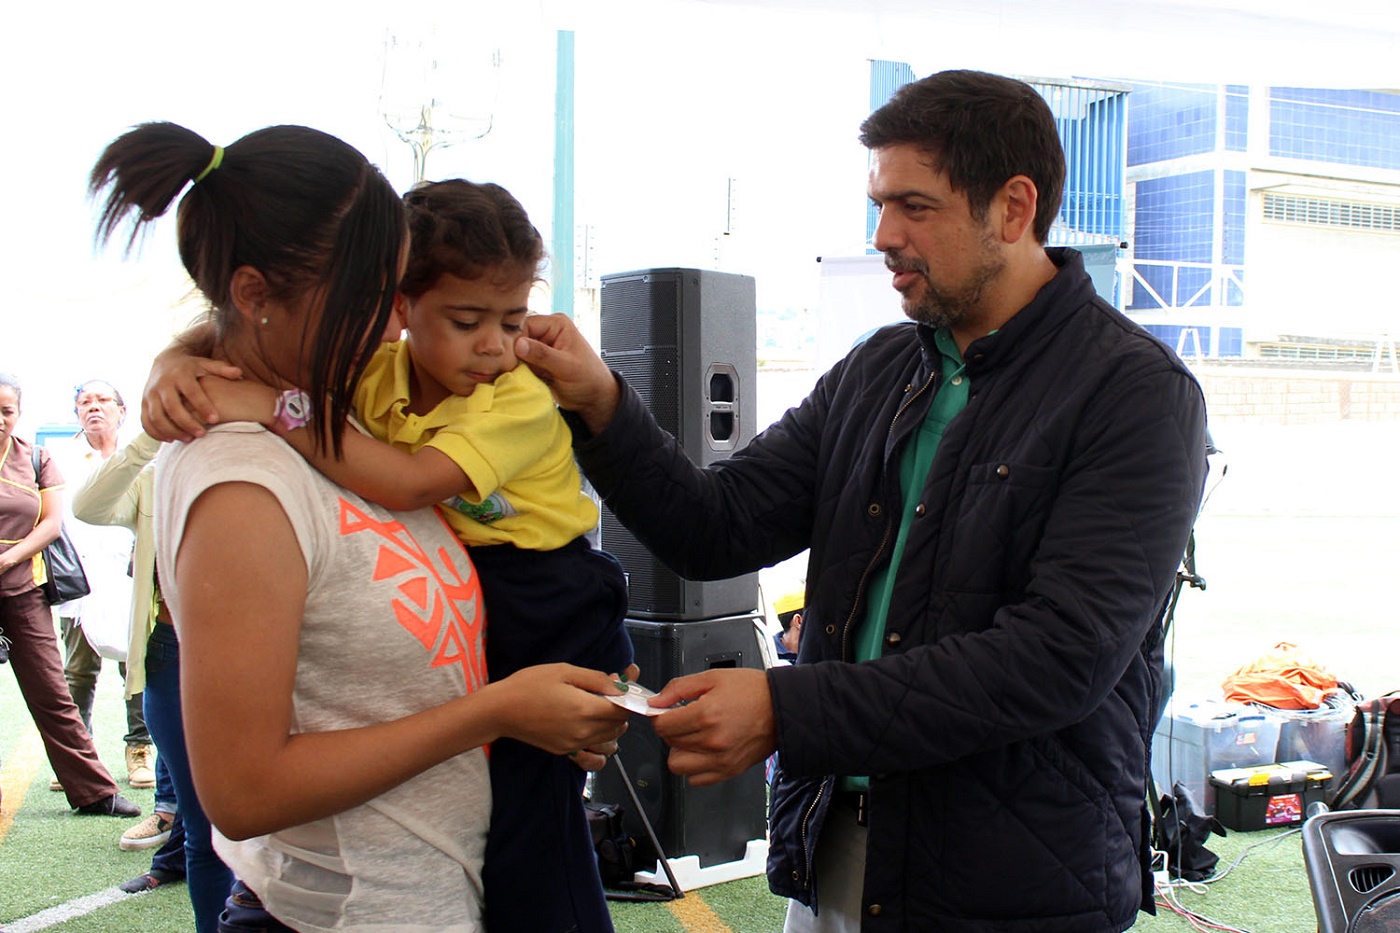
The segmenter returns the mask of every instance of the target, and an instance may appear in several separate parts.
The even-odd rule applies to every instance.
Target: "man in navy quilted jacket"
[[[871,152],[868,192],[880,215],[875,237],[910,321],[877,331],[822,377],[807,398],[730,459],[701,469],[652,421],[638,395],[600,361],[565,317],[531,318],[518,355],[548,378],[573,425],[579,461],[616,516],[677,573],[697,579],[723,578],[765,567],[809,548],[804,633],[796,665],[768,670],[719,669],[676,679],[652,704],[688,703],[653,720],[669,746],[669,766],[698,785],[722,781],[780,751],[770,813],[769,886],[790,901],[788,931],[970,931],[1119,933],[1152,906],[1146,807],[1148,749],[1161,679],[1161,618],[1198,504],[1205,472],[1205,410],[1199,386],[1173,352],[1097,297],[1076,251],[1044,246],[1060,203],[1066,169],[1054,119],[1042,97],[1021,81],[957,70],[908,84],[863,123],[861,139]]]

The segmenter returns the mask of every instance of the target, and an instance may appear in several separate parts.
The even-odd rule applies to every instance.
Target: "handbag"
[[[119,562],[113,560],[111,554],[90,550],[87,555],[93,562],[84,568],[93,593],[83,600],[76,612],[78,616],[76,621],[86,642],[99,656],[124,663],[128,658],[132,636],[132,578],[127,571],[131,564],[130,560]],[[59,614],[69,614],[61,606]]]
[[[59,536],[42,551],[43,558],[46,568],[46,579],[41,588],[48,603],[54,605],[88,595],[91,589],[77,551],[65,529],[61,528]],[[31,452],[37,487],[40,470],[39,452],[37,446]]]

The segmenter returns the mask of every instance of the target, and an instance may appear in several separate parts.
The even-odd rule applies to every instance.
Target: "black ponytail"
[[[139,219],[133,224],[127,248],[131,248],[146,224],[165,214],[183,189],[211,158],[214,147],[197,133],[172,123],[150,123],[138,127],[118,138],[104,150],[89,178],[89,195],[94,197],[110,185],[112,191],[103,207],[97,226],[98,243],[107,243],[126,215],[136,213]]]
[[[220,151],[197,133],[171,123],[147,123],[134,128],[107,146],[90,175],[89,192],[95,198],[106,192],[97,228],[97,240],[105,244],[128,217],[133,225],[128,250],[148,223],[165,214],[185,187],[177,212],[177,240],[183,265],[208,302],[217,329],[222,336],[240,325],[230,293],[233,271],[245,265],[258,270],[268,282],[270,298],[291,303],[311,295],[324,310],[310,340],[311,372],[305,390],[324,403],[315,405],[311,426],[319,446],[329,437],[336,456],[342,451],[340,437],[352,405],[354,388],[391,313],[405,231],[402,204],[385,177],[353,147],[323,132],[300,126],[273,126],[248,134]]]

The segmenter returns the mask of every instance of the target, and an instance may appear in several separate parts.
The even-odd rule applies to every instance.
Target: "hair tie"
[[[201,181],[214,170],[220,166],[224,152],[223,147],[217,145],[213,147],[213,153],[209,162],[201,172],[193,178],[193,183],[197,184]]]

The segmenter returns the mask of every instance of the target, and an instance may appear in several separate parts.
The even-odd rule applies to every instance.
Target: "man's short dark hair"
[[[994,195],[1012,176],[1027,175],[1037,187],[1038,201],[1033,230],[1038,243],[1045,243],[1062,200],[1065,176],[1064,154],[1055,120],[1044,98],[1025,82],[983,72],[959,70],[940,72],[902,86],[886,104],[872,113],[861,125],[861,142],[870,150],[905,144],[914,145],[928,154],[935,170],[945,173],[952,188],[965,194],[974,218],[984,220]]]

